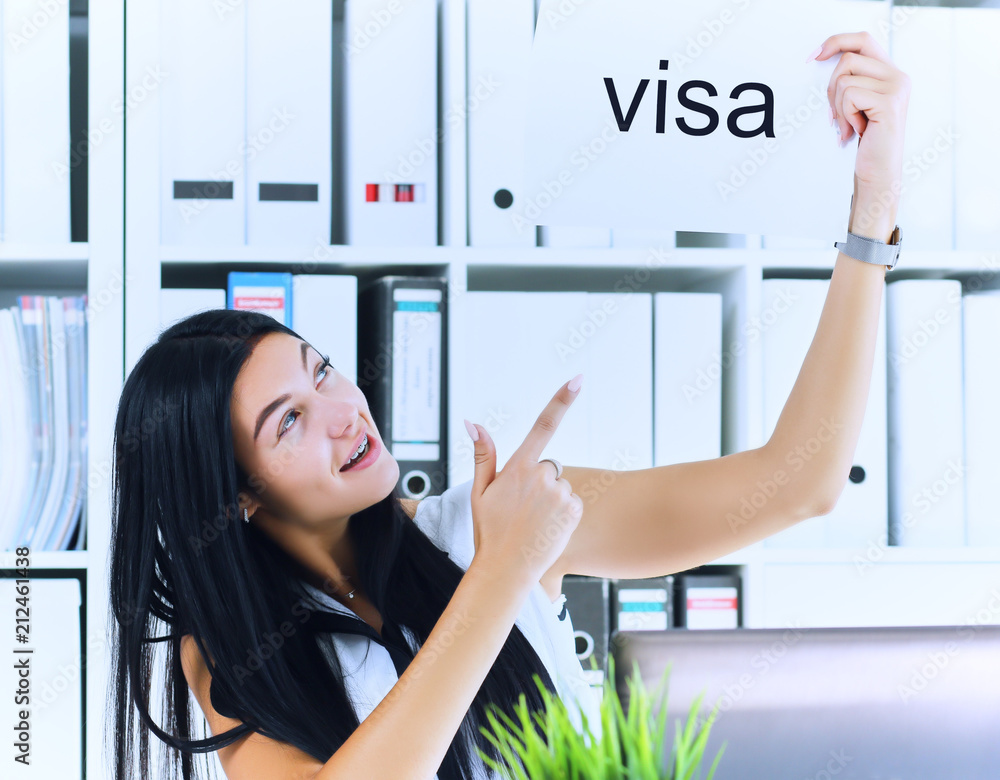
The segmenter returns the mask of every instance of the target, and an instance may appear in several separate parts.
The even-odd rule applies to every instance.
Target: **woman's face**
[[[230,402],[236,460],[249,476],[255,502],[249,512],[263,511],[280,521],[289,521],[315,527],[335,518],[345,518],[383,499],[393,490],[399,475],[398,465],[382,442],[364,396],[357,386],[331,366],[323,367],[323,359],[316,350],[286,333],[269,333],[260,340],[237,377]],[[342,471],[364,435],[368,436],[368,451],[357,465]]]

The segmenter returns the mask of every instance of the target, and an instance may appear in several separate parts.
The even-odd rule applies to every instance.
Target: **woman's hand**
[[[568,389],[568,383],[560,388],[539,416],[523,442],[508,460],[500,473],[496,475],[496,450],[491,438],[482,426],[474,426],[479,435],[475,443],[475,473],[471,496],[474,531],[475,558],[534,583],[540,579],[564,550],[582,515],[583,504],[566,479],[558,478],[552,463],[539,463],[538,457],[554,433],[565,412],[580,392]]]
[[[824,40],[816,59],[823,60],[842,52],[840,59],[832,73],[827,92],[837,126],[845,143],[856,133],[859,139],[855,168],[855,196],[852,214],[866,214],[870,223],[879,211],[889,215],[890,232],[894,220],[902,187],[902,164],[905,122],[911,85],[910,77],[894,65],[886,53],[868,32],[836,34]]]

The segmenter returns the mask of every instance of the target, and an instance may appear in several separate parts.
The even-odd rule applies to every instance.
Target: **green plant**
[[[641,680],[637,662],[633,663],[633,674],[627,681],[629,692],[629,711],[626,717],[614,685],[614,657],[609,657],[600,710],[600,740],[594,740],[595,732],[582,712],[582,732],[577,730],[570,719],[566,704],[546,688],[537,675],[532,675],[545,703],[542,710],[530,714],[523,693],[514,708],[517,723],[494,705],[487,706],[487,718],[492,728],[481,727],[481,731],[509,765],[501,765],[477,748],[478,757],[508,780],[691,780],[700,767],[711,727],[718,714],[717,706],[700,725],[698,713],[704,693],[698,695],[692,704],[683,730],[678,717],[672,754],[665,768],[663,763],[666,722],[667,681],[672,668],[668,666],[658,687],[659,712],[654,722],[651,700]],[[706,780],[712,779],[725,747],[724,742],[711,766]]]

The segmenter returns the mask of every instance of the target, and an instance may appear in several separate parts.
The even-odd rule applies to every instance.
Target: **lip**
[[[369,444],[367,452],[360,461],[356,462],[348,471],[357,471],[365,468],[377,459],[381,451],[381,446],[379,441],[371,432],[366,429],[360,435],[354,444],[353,448],[341,467],[339,471],[344,472],[344,467],[348,464],[350,457],[358,449],[367,434]]]

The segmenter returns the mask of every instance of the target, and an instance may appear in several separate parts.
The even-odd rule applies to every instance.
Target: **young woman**
[[[467,424],[475,445],[475,477],[418,503],[400,498],[395,488],[400,469],[382,441],[363,394],[299,336],[267,316],[226,310],[198,314],[167,329],[136,364],[123,389],[116,426],[111,599],[115,647],[114,728],[117,779],[132,777],[136,751],[147,777],[149,731],[169,746],[173,776],[193,777],[194,754],[216,750],[229,780],[257,778],[472,778],[489,776],[474,748],[497,755],[479,731],[488,703],[510,712],[521,694],[536,709],[542,701],[531,675],[576,704],[579,714],[594,713],[558,600],[564,573],[612,577],[646,577],[681,571],[710,561],[832,508],[845,484],[866,407],[885,269],[840,253],[813,342],[772,437],[760,448],[703,461],[616,473],[537,460],[579,391],[579,379],[560,388],[499,474],[493,441],[482,426]],[[844,52],[829,82],[830,115],[845,139],[859,134],[850,231],[887,242],[895,223],[909,82],[866,32],[828,37],[815,56],[820,60]],[[192,740],[191,692],[213,735]],[[764,485],[768,497],[749,518],[739,508]],[[163,689],[166,712],[150,712],[154,679]],[[811,456],[790,469],[786,456],[807,446]]]

